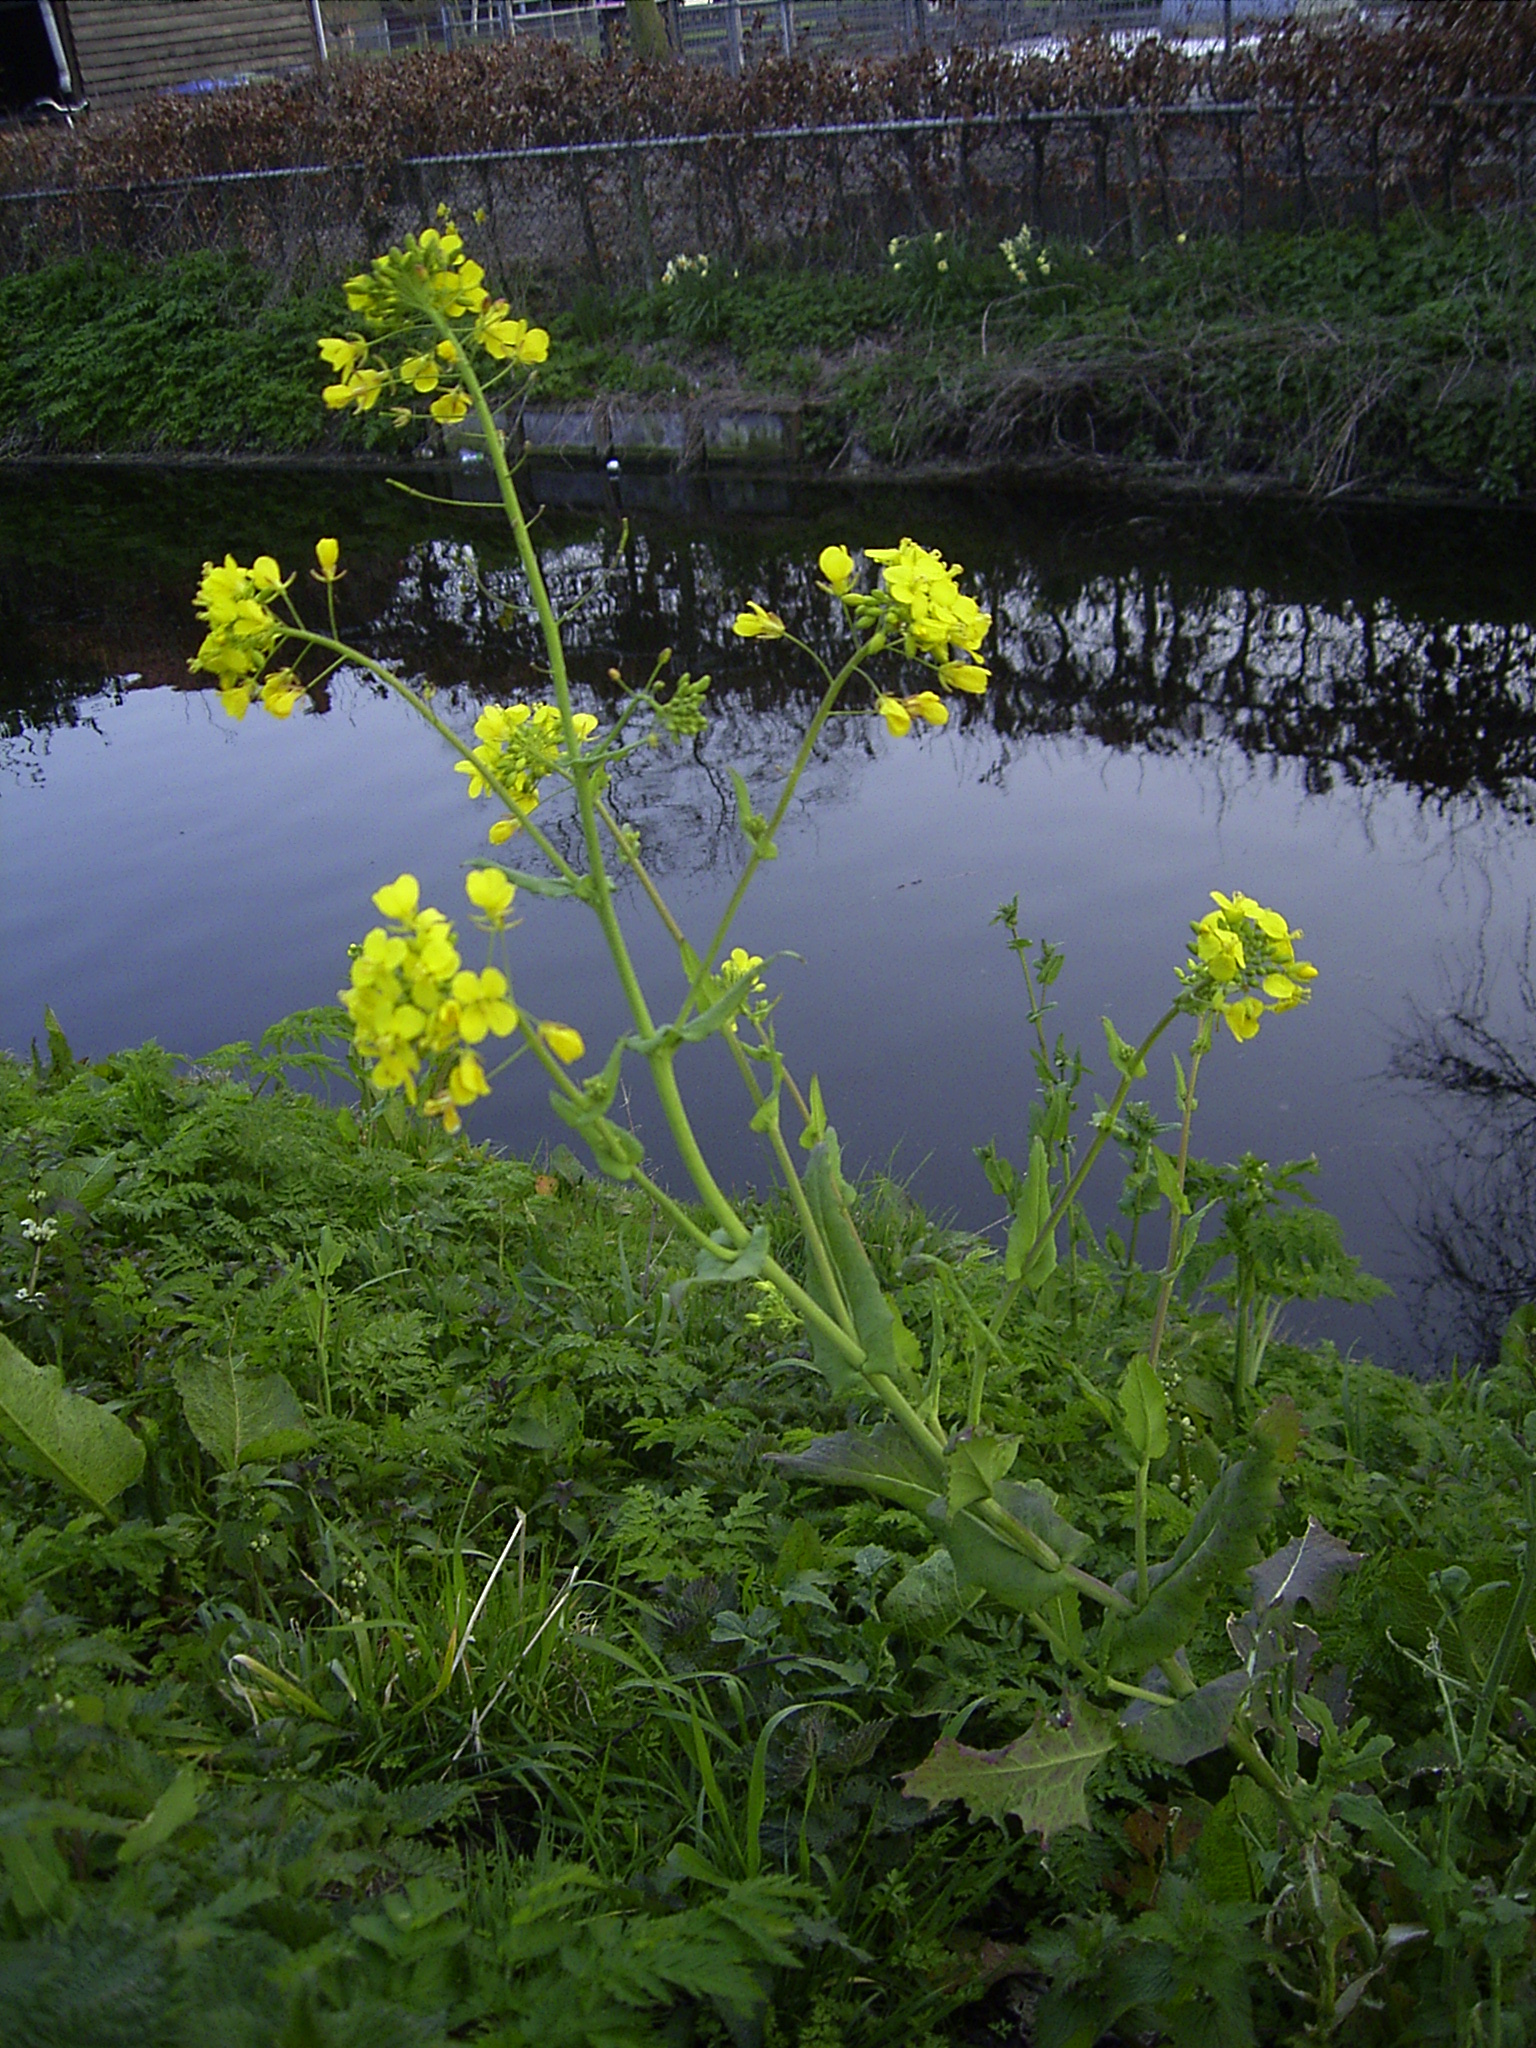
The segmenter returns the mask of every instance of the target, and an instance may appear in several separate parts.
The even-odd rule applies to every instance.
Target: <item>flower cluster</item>
[[[477,719],[473,730],[479,743],[472,751],[473,759],[456,762],[456,771],[469,777],[468,795],[474,800],[491,788],[508,802],[510,811],[490,828],[489,839],[499,845],[511,837],[540,802],[539,784],[559,767],[563,753],[563,727],[559,708],[552,704],[516,704],[488,707]],[[572,720],[579,740],[586,740],[597,727],[595,715],[577,712]]]
[[[287,718],[307,693],[307,686],[289,666],[266,672],[277,649],[292,630],[273,607],[285,599],[293,577],[283,578],[275,558],[261,554],[248,569],[228,555],[220,566],[205,561],[194,608],[208,630],[189,668],[215,676],[223,709],[239,722],[258,695],[265,709],[276,718]],[[315,579],[330,587],[338,581],[339,546],[334,537],[317,541]]]
[[[424,1062],[438,1084],[421,1105],[427,1115],[440,1118],[448,1132],[460,1128],[459,1110],[489,1093],[489,1083],[474,1047],[489,1035],[508,1036],[519,1023],[505,975],[492,966],[478,974],[463,968],[452,923],[439,910],[419,907],[420,887],[415,876],[406,873],[374,893],[373,902],[395,928],[374,927],[354,951],[349,985],[339,996],[352,1019],[356,1050],[373,1064],[369,1078],[381,1090],[403,1089],[409,1102],[416,1103]],[[471,902],[481,905],[488,895],[505,910],[513,887],[494,870],[473,873],[465,886]],[[483,886],[487,873],[496,887]]]
[[[948,257],[943,251],[946,239],[944,231],[938,229],[929,236],[912,238],[897,235],[888,242],[886,254],[894,274],[901,274],[913,267],[930,268],[936,277],[947,275],[950,266]]]
[[[490,296],[481,266],[468,258],[452,221],[442,208],[443,224],[407,238],[345,284],[347,303],[375,338],[371,341],[361,334],[320,338],[317,350],[336,378],[323,392],[325,403],[334,410],[370,411],[386,393],[399,391],[408,401],[391,409],[393,419],[402,426],[411,418],[411,398],[430,397],[429,415],[444,426],[459,423],[473,404],[458,374],[476,350],[498,365],[531,369],[548,359],[548,332],[512,317],[508,301]],[[404,344],[404,353],[382,355],[388,343]]]
[[[707,985],[709,996],[713,999],[742,983],[748,983],[754,990],[762,987],[763,958],[737,946],[719,962],[714,976],[709,978]],[[775,1004],[764,995],[743,1004],[743,1013],[761,1027]],[[733,1015],[723,1028],[733,1036],[737,1029],[737,1019]]]
[[[707,277],[710,270],[710,260],[707,254],[700,253],[693,256],[682,254],[673,257],[666,266],[662,274],[661,282],[664,287],[671,288],[689,276]]]
[[[822,549],[818,559],[824,589],[843,604],[857,629],[869,636],[877,634],[932,670],[940,690],[959,690],[977,695],[986,689],[991,672],[976,659],[991,625],[991,618],[956,583],[962,569],[905,537],[897,546],[864,549],[865,558],[880,571],[876,588],[867,591],[857,587],[857,563],[849,548],[835,544]],[[938,690],[926,689],[903,697],[878,691],[874,708],[895,737],[905,736],[917,722],[944,725],[950,715]],[[734,620],[733,632],[744,638],[780,638],[787,630],[779,616],[754,602]]]
[[[208,630],[189,667],[215,676],[223,708],[237,721],[243,718],[286,628],[272,607],[288,586],[272,556],[261,555],[247,569],[227,555],[222,566],[205,562],[195,601],[196,612]],[[268,673],[260,691],[262,703],[275,717],[288,717],[305,692],[291,668]]]
[[[1048,280],[1051,275],[1052,267],[1046,247],[1035,248],[1031,229],[1025,223],[1016,236],[1004,239],[998,246],[1016,283],[1027,286]]]
[[[1255,1036],[1266,1010],[1286,1011],[1308,1001],[1318,972],[1312,964],[1296,957],[1295,944],[1304,934],[1288,927],[1284,917],[1243,894],[1211,893],[1217,908],[1191,925],[1190,963],[1179,971],[1188,1007],[1221,1014],[1240,1043]]]

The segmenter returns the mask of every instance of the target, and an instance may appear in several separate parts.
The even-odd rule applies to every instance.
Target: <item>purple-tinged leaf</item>
[[[992,1751],[975,1750],[947,1737],[941,1738],[927,1760],[901,1777],[905,1794],[936,1806],[951,1800],[964,1800],[974,1821],[989,1819],[1001,1824],[1010,1813],[1040,1837],[1042,1845],[1067,1828],[1090,1824],[1085,1796],[1087,1782],[1098,1762],[1118,1744],[1119,1736],[1113,1717],[1083,1702],[1069,1699],[1056,1714],[1039,1716],[1029,1731],[1005,1747]]]

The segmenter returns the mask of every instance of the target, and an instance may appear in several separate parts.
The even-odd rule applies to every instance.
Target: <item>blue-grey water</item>
[[[979,1228],[997,1217],[972,1149],[988,1138],[1022,1155],[1032,1081],[1022,985],[992,915],[1016,895],[1023,929],[1067,948],[1053,1025],[1082,1043],[1105,1091],[1100,1014],[1135,1036],[1166,1004],[1189,925],[1215,888],[1247,890],[1300,924],[1321,975],[1310,1009],[1269,1021],[1252,1045],[1222,1041],[1203,1072],[1196,1147],[1209,1158],[1318,1156],[1317,1193],[1396,1298],[1374,1309],[1314,1307],[1292,1326],[1415,1368],[1488,1349],[1508,1308],[1536,1287],[1536,1221],[1520,1076],[1536,1076],[1526,954],[1536,869],[1536,610],[1530,526],[1508,518],[1150,508],[1021,493],[763,490],[631,479],[606,503],[551,505],[541,528],[557,589],[574,605],[575,669],[594,703],[670,645],[680,666],[713,672],[715,725],[699,745],[645,757],[614,793],[685,924],[702,943],[742,859],[726,765],[740,759],[765,795],[813,700],[791,654],[734,641],[728,621],[753,596],[829,645],[833,622],[813,576],[820,546],[917,537],[959,559],[995,617],[993,691],[943,729],[897,742],[867,718],[838,723],[736,933],[756,953],[793,952],[775,972],[778,1035],[802,1081],[815,1071],[853,1162],[892,1167],[931,1205]],[[343,673],[320,710],[232,725],[184,671],[197,635],[189,598],[203,556],[268,548],[298,566],[321,531],[342,539],[347,630],[424,681],[462,729],[484,702],[538,691],[537,658],[504,539],[490,515],[407,502],[368,477],[79,471],[0,480],[0,1044],[24,1053],[51,1003],[78,1052],[97,1055],[150,1036],[193,1058],[336,994],[380,883],[409,867],[429,900],[454,909],[488,824],[437,739],[397,702]],[[591,922],[577,906],[528,901],[511,945],[516,993],[602,1050],[625,1024]],[[764,1178],[727,1063],[703,1052],[688,1092],[727,1179]],[[474,1117],[474,1133],[525,1149],[562,1139],[537,1076],[518,1066]],[[678,987],[673,953],[641,898],[624,900],[644,973],[663,1007]],[[627,1111],[666,1161],[640,1075]],[[535,478],[537,496],[579,499],[589,485]],[[1114,1176],[1107,1171],[1091,1210],[1113,1221]]]

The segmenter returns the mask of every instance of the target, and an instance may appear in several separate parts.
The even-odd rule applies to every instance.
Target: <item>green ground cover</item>
[[[539,384],[544,398],[577,401],[600,394],[728,399],[768,396],[805,405],[804,451],[811,462],[1086,461],[1195,475],[1240,476],[1321,494],[1345,489],[1475,491],[1505,499],[1531,490],[1536,475],[1536,241],[1519,216],[1442,224],[1406,215],[1383,233],[1326,231],[1151,244],[1141,259],[1050,242],[1027,251],[1018,277],[995,245],[919,236],[870,274],[733,265],[720,257],[649,292],[612,293],[534,277],[502,280],[517,309],[549,324],[556,344]],[[0,282],[0,318],[13,338],[0,372],[0,444],[16,452],[144,449],[283,452],[401,444],[383,420],[328,421],[317,408],[312,335],[346,326],[339,299],[329,288],[285,298],[246,260],[207,255],[140,270],[113,258],[77,259]]]
[[[214,2043],[844,2043],[1320,2040],[1346,2016],[1352,2042],[1471,2041],[1529,2038],[1535,1675],[1523,1625],[1532,1601],[1533,1370],[1520,1328],[1496,1371],[1422,1387],[1332,1354],[1271,1346],[1262,1374],[1272,1417],[1294,1411],[1278,1512],[1259,1540],[1307,1596],[1288,1605],[1258,1723],[1292,1804],[1289,1823],[1222,1751],[1181,1765],[1120,1750],[1091,1779],[1083,1818],[1046,1841],[901,1789],[941,1732],[990,1750],[1062,1710],[1061,1673],[1026,1620],[959,1588],[929,1518],[889,1499],[825,1489],[768,1460],[862,1414],[803,1363],[797,1326],[766,1286],[687,1287],[695,1253],[638,1191],[589,1178],[563,1150],[538,1166],[485,1154],[393,1105],[327,1105],[282,1079],[338,1019],[316,1018],[188,1069],[153,1047],[82,1065],[55,1034],[50,1061],[0,1064],[0,1286],[9,1345],[121,1419],[145,1451],[138,1475],[102,1507],[40,1460],[15,1349],[0,1347],[0,1397],[10,1449],[0,1521],[0,2026],[15,2046]],[[1144,1335],[1155,1282],[1079,1227],[1074,1252],[1011,1322],[991,1369],[991,1414],[1113,1572],[1133,1567],[1135,1492],[1121,1374]],[[1190,1285],[1164,1343],[1169,1435],[1144,1475],[1155,1542],[1185,1540],[1246,1434],[1232,1407],[1234,1324],[1215,1295]],[[856,1205],[871,1258],[954,1403],[970,1370],[963,1301],[985,1316],[1003,1291],[1002,1260],[879,1182]],[[1280,1216],[1300,1215],[1313,1278],[1345,1284],[1328,1227],[1226,1181],[1215,1220],[1280,1291],[1305,1285]],[[1264,1592],[1231,1555],[1190,1652],[1197,1677],[1232,1661],[1223,1623]],[[754,1212],[792,1260],[794,1218]]]

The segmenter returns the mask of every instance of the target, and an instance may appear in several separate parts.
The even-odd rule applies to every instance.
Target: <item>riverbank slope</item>
[[[1026,236],[1003,248],[933,234],[894,243],[874,273],[679,263],[655,290],[614,293],[503,279],[519,310],[550,325],[554,343],[534,403],[576,408],[775,411],[791,422],[782,457],[810,470],[889,469],[928,464],[1059,469],[1310,494],[1524,498],[1536,489],[1536,229],[1516,215],[1441,224],[1406,216],[1380,235],[1347,230],[1158,244],[1138,260]],[[0,319],[13,339],[0,370],[0,451],[6,454],[416,452],[422,434],[376,417],[339,424],[321,408],[314,336],[348,324],[335,290],[283,290],[245,258],[203,254],[149,266],[110,256],[70,260],[0,282]],[[703,437],[684,433],[669,457],[685,464],[713,459]]]

